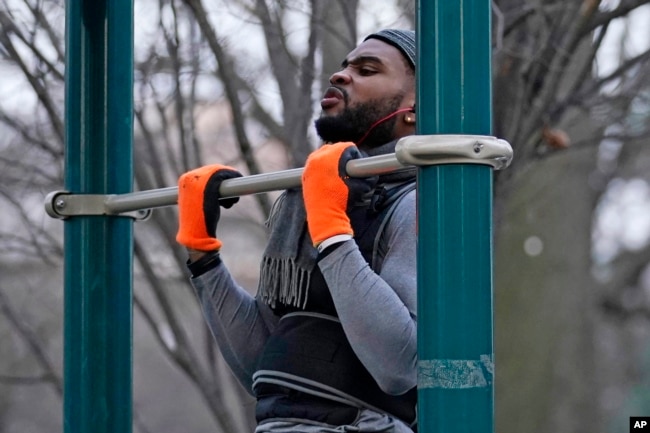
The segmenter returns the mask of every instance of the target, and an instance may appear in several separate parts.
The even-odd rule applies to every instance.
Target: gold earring
[[[406,114],[404,118],[405,123],[411,124],[415,123],[415,117],[411,114]]]

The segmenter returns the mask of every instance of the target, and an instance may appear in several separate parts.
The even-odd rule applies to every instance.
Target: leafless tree
[[[601,398],[620,376],[611,367],[621,360],[593,343],[605,332],[630,339],[629,321],[648,317],[648,304],[627,302],[631,292],[638,299],[650,248],[621,253],[608,262],[608,280],[594,278],[591,251],[591,224],[612,178],[647,177],[648,152],[640,145],[648,138],[649,50],[630,51],[630,34],[615,31],[620,23],[647,7],[650,0],[525,1],[503,0],[493,2],[494,134],[511,142],[515,150],[515,164],[496,175],[496,295],[497,423],[499,431],[605,431],[603,421],[614,412],[602,409]],[[316,95],[360,35],[358,13],[368,14],[375,7],[373,2],[334,0],[251,0],[208,2],[201,0],[149,0],[136,3],[137,34],[135,68],[135,179],[138,190],[174,186],[179,173],[212,161],[226,162],[249,174],[302,164],[315,143],[311,130]],[[48,270],[61,266],[62,254],[60,225],[43,217],[42,198],[46,192],[61,188],[63,173],[64,3],[40,0],[5,0],[0,3],[0,74],[2,78],[0,109],[0,195],[5,223],[0,230],[0,262]],[[134,247],[137,283],[133,296],[137,319],[146,325],[160,352],[200,397],[213,423],[221,432],[252,431],[251,400],[229,374],[202,321],[186,277],[184,251],[175,244],[176,210],[172,207],[156,210],[149,221],[137,224]],[[34,373],[15,375],[0,361],[0,386],[10,390],[32,383],[45,383],[60,396],[62,379],[56,353],[36,330],[60,322],[43,322],[21,311],[43,308],[38,298],[21,292],[22,280],[0,273],[0,329],[9,329],[9,338],[0,333],[1,342],[19,340]],[[237,217],[260,227],[269,211],[273,197],[259,194],[241,206]],[[152,429],[153,421],[136,400],[136,428],[143,433]],[[397,23],[414,26],[414,1],[395,1],[404,12]],[[606,44],[618,46],[613,68],[603,69],[602,53]],[[544,243],[543,252],[522,254],[522,242],[537,238]],[[628,374],[616,389],[625,393],[639,375]],[[639,366],[632,353],[624,362],[629,372]],[[612,155],[604,157],[604,143],[616,143]],[[594,374],[611,374],[612,380],[594,380]],[[242,39],[258,41],[253,48],[241,43]],[[586,424],[578,427],[572,415]]]
[[[636,321],[638,306],[647,311],[647,300],[628,312],[626,325],[612,318],[612,311],[625,315],[618,307],[631,289],[643,292],[642,272],[647,266],[647,244],[639,251],[628,251],[601,267],[592,256],[593,222],[597,220],[611,179],[643,176],[647,181],[647,170],[639,170],[648,157],[639,144],[648,140],[648,128],[647,101],[649,89],[650,52],[647,41],[632,46],[631,32],[622,31],[634,16],[647,16],[648,1],[557,1],[521,2],[502,0],[493,3],[494,19],[494,133],[512,142],[516,159],[511,168],[496,175],[496,297],[497,423],[502,431],[607,431],[606,424],[621,414],[632,411],[623,398],[641,378],[639,351],[633,350],[623,355],[623,341],[635,348],[648,337],[630,334],[630,323]]]

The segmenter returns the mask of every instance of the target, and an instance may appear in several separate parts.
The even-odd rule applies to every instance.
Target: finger
[[[219,192],[221,185],[224,180],[241,177],[243,176],[240,172],[229,167],[222,168],[214,172],[210,177],[206,185],[204,200],[218,203],[222,207],[229,208],[239,201],[239,197],[224,198],[220,198],[220,192]]]

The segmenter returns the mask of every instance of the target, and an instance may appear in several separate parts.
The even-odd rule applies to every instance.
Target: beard
[[[359,141],[367,134],[362,143],[364,147],[373,148],[388,142],[394,138],[394,128],[397,117],[392,117],[378,124],[370,131],[371,127],[378,121],[398,110],[403,99],[403,95],[398,95],[390,99],[376,99],[351,107],[347,105],[347,96],[344,92],[346,106],[342,112],[333,116],[322,116],[315,121],[315,128],[322,141],[332,143],[346,141],[351,141],[359,145]]]

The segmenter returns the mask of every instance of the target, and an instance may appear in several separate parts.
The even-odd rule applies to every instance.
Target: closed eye
[[[362,76],[370,76],[376,74],[377,72],[376,70],[368,68],[360,68],[359,70],[359,74]]]
[[[382,60],[378,57],[372,56],[359,56],[349,60],[344,60],[341,66],[344,69],[348,67],[352,67],[356,69],[361,76],[369,76],[378,73],[383,64]]]

